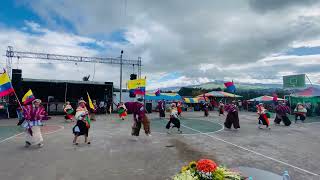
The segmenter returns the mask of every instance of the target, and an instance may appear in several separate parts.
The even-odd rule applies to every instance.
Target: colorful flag
[[[35,98],[31,89],[23,96],[22,101],[23,104],[27,104],[35,99]]]
[[[231,92],[235,92],[236,90],[236,88],[233,82],[232,80],[232,82],[228,82],[224,83],[224,84],[227,89],[227,91]]]
[[[160,96],[161,93],[159,88],[155,93],[156,96]]]
[[[7,73],[4,71],[5,72],[0,75],[0,97],[6,96],[9,95],[14,92],[14,90],[12,86],[11,81]]]
[[[95,108],[89,95],[87,91],[88,100],[89,104],[89,106],[93,111]]]
[[[145,87],[139,87],[141,88],[137,88],[134,90],[134,94],[137,95],[145,95]]]
[[[128,83],[128,89],[135,89],[143,87],[146,87],[146,79],[138,79],[134,80],[129,80]]]
[[[137,79],[135,80],[129,80],[128,82],[128,86],[129,92],[132,92],[132,90],[135,95],[145,95],[146,79]]]

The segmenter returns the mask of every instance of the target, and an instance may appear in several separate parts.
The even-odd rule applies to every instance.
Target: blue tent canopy
[[[161,100],[172,101],[182,100],[182,98],[179,94],[175,93],[162,93],[158,96],[157,96],[154,94],[148,94],[148,92],[145,96],[145,99],[151,101],[157,101]]]

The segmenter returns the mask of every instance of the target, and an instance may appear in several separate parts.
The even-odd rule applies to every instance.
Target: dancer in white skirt
[[[41,128],[39,127],[43,126],[43,121],[42,123],[43,118],[45,115],[45,110],[43,106],[41,104],[41,100],[39,99],[34,99],[31,105],[27,105],[23,107],[24,122],[22,123],[22,127],[26,128],[25,129],[26,140],[25,143],[25,147],[28,147],[34,144],[38,145],[40,147],[44,146],[43,145],[43,138],[41,132]]]

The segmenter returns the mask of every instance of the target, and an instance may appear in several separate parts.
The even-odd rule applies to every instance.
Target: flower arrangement
[[[248,178],[243,177],[240,172],[238,172],[228,169],[227,168],[222,166],[218,166],[215,162],[209,159],[200,159],[200,160],[196,162],[194,161],[190,162],[189,165],[184,166],[181,168],[181,172],[173,177],[173,180],[245,180]]]

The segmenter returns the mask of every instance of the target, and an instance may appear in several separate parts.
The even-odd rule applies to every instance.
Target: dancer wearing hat
[[[232,125],[236,129],[240,128],[238,112],[238,109],[236,105],[234,104],[237,102],[233,101],[232,102],[232,103],[225,106],[225,111],[229,112],[228,113],[224,124],[227,129],[230,129]]]
[[[295,109],[294,108],[295,118],[295,123],[297,123],[298,118],[303,122],[305,121],[306,117],[307,110],[302,103],[298,103]]]
[[[40,99],[36,99],[34,100],[33,100],[31,105],[27,105],[23,107],[23,111],[24,121],[21,126],[26,129],[25,131],[26,139],[25,144],[26,142],[25,147],[28,147],[34,144],[38,145],[39,147],[43,147],[43,139],[40,126],[43,126],[43,117],[44,119],[46,113],[44,108],[41,104],[41,100]]]
[[[174,103],[172,103],[171,108],[170,119],[166,126],[167,131],[168,129],[167,133],[170,134],[170,129],[175,127],[177,128],[179,133],[183,133],[182,132],[180,129],[180,120],[178,118],[178,111],[176,107],[176,104]],[[172,126],[171,127],[171,122],[174,125]]]
[[[136,102],[130,103],[126,103],[129,105],[126,107],[130,108],[133,113],[133,119],[134,121],[132,127],[132,136],[139,136],[139,135],[142,123],[144,128],[146,136],[151,136],[150,126],[150,122],[147,116],[146,116],[143,102],[143,98],[137,98]]]
[[[68,120],[73,121],[73,120],[74,114],[73,116],[74,110],[71,105],[69,101],[68,100],[64,106],[65,117],[66,121]]]
[[[292,123],[291,122],[288,117],[287,114],[290,113],[290,108],[285,104],[287,103],[280,103],[282,104],[278,104],[275,109],[276,115],[276,116],[274,121],[276,125],[279,125],[282,120],[283,122],[286,126],[288,126]]]
[[[209,116],[209,107],[210,105],[206,100],[203,104],[203,106],[204,116],[207,117]]]
[[[224,104],[221,100],[219,103],[219,116],[222,115],[224,115]]]
[[[269,128],[270,123],[269,119],[267,115],[267,111],[264,107],[263,103],[259,103],[256,107],[257,107],[257,114],[259,115],[258,120],[259,120],[258,123],[259,124],[258,127],[260,129],[262,129],[261,125],[265,125],[266,127],[266,128],[270,129],[270,126]]]
[[[163,100],[159,101],[158,102],[159,115],[160,119],[165,118],[165,101]]]
[[[76,125],[73,128],[74,139],[73,142],[75,145],[79,145],[78,144],[77,140],[79,136],[85,136],[85,143],[90,144],[91,144],[89,140],[88,142],[88,136],[90,125],[90,120],[89,113],[86,107],[86,103],[84,100],[80,100],[78,104],[79,104],[78,108],[76,109],[76,113],[75,117],[77,121]]]
[[[127,109],[124,103],[122,102],[120,102],[118,106],[118,112],[119,116],[123,121],[124,119],[127,115]]]

